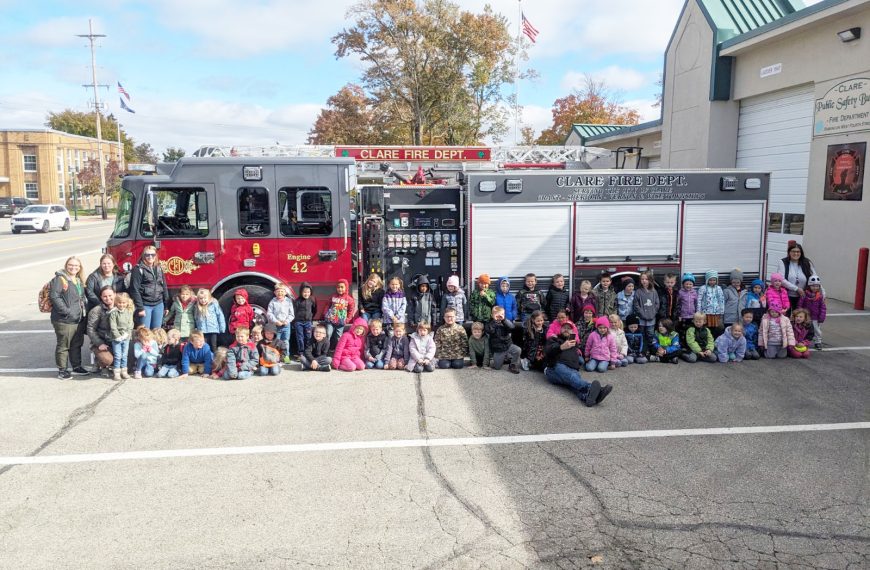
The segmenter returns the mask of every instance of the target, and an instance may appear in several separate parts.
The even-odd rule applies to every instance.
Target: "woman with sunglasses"
[[[157,256],[157,249],[153,245],[145,247],[139,262],[132,270],[128,293],[133,300],[135,308],[135,319],[137,326],[142,325],[150,329],[158,328],[162,326],[163,319],[168,310],[170,300],[165,278]]]

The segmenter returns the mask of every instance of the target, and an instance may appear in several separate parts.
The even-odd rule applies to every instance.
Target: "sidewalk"
[[[847,348],[864,348],[870,351],[870,311],[857,311],[852,308],[852,304],[832,299],[827,299],[827,317],[825,322],[822,326],[823,342],[823,350],[843,350]]]

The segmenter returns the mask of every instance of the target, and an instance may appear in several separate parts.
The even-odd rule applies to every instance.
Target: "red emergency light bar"
[[[419,161],[438,162],[488,162],[491,158],[491,149],[487,147],[459,147],[437,146],[428,147],[418,146],[405,147],[393,146],[380,146],[376,147],[360,146],[337,146],[334,153],[338,157],[351,157],[359,161],[384,161],[415,162]]]

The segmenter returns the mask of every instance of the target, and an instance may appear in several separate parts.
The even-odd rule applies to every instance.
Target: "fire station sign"
[[[484,161],[490,161],[491,151],[486,147],[425,147],[421,146],[403,147],[394,146],[374,147],[344,146],[336,146],[335,153],[337,157],[351,157],[360,161],[402,161],[409,162],[424,161],[435,162],[456,161],[461,162]]]
[[[866,130],[870,130],[870,77],[861,77],[843,81],[830,88],[821,98],[816,100],[814,110],[814,136],[822,136],[848,133]]]

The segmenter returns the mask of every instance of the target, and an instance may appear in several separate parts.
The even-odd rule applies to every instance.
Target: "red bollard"
[[[856,284],[855,299],[853,307],[856,310],[864,310],[865,302],[865,293],[867,284],[868,264],[868,257],[870,257],[870,249],[865,247],[859,249],[857,281]]]

